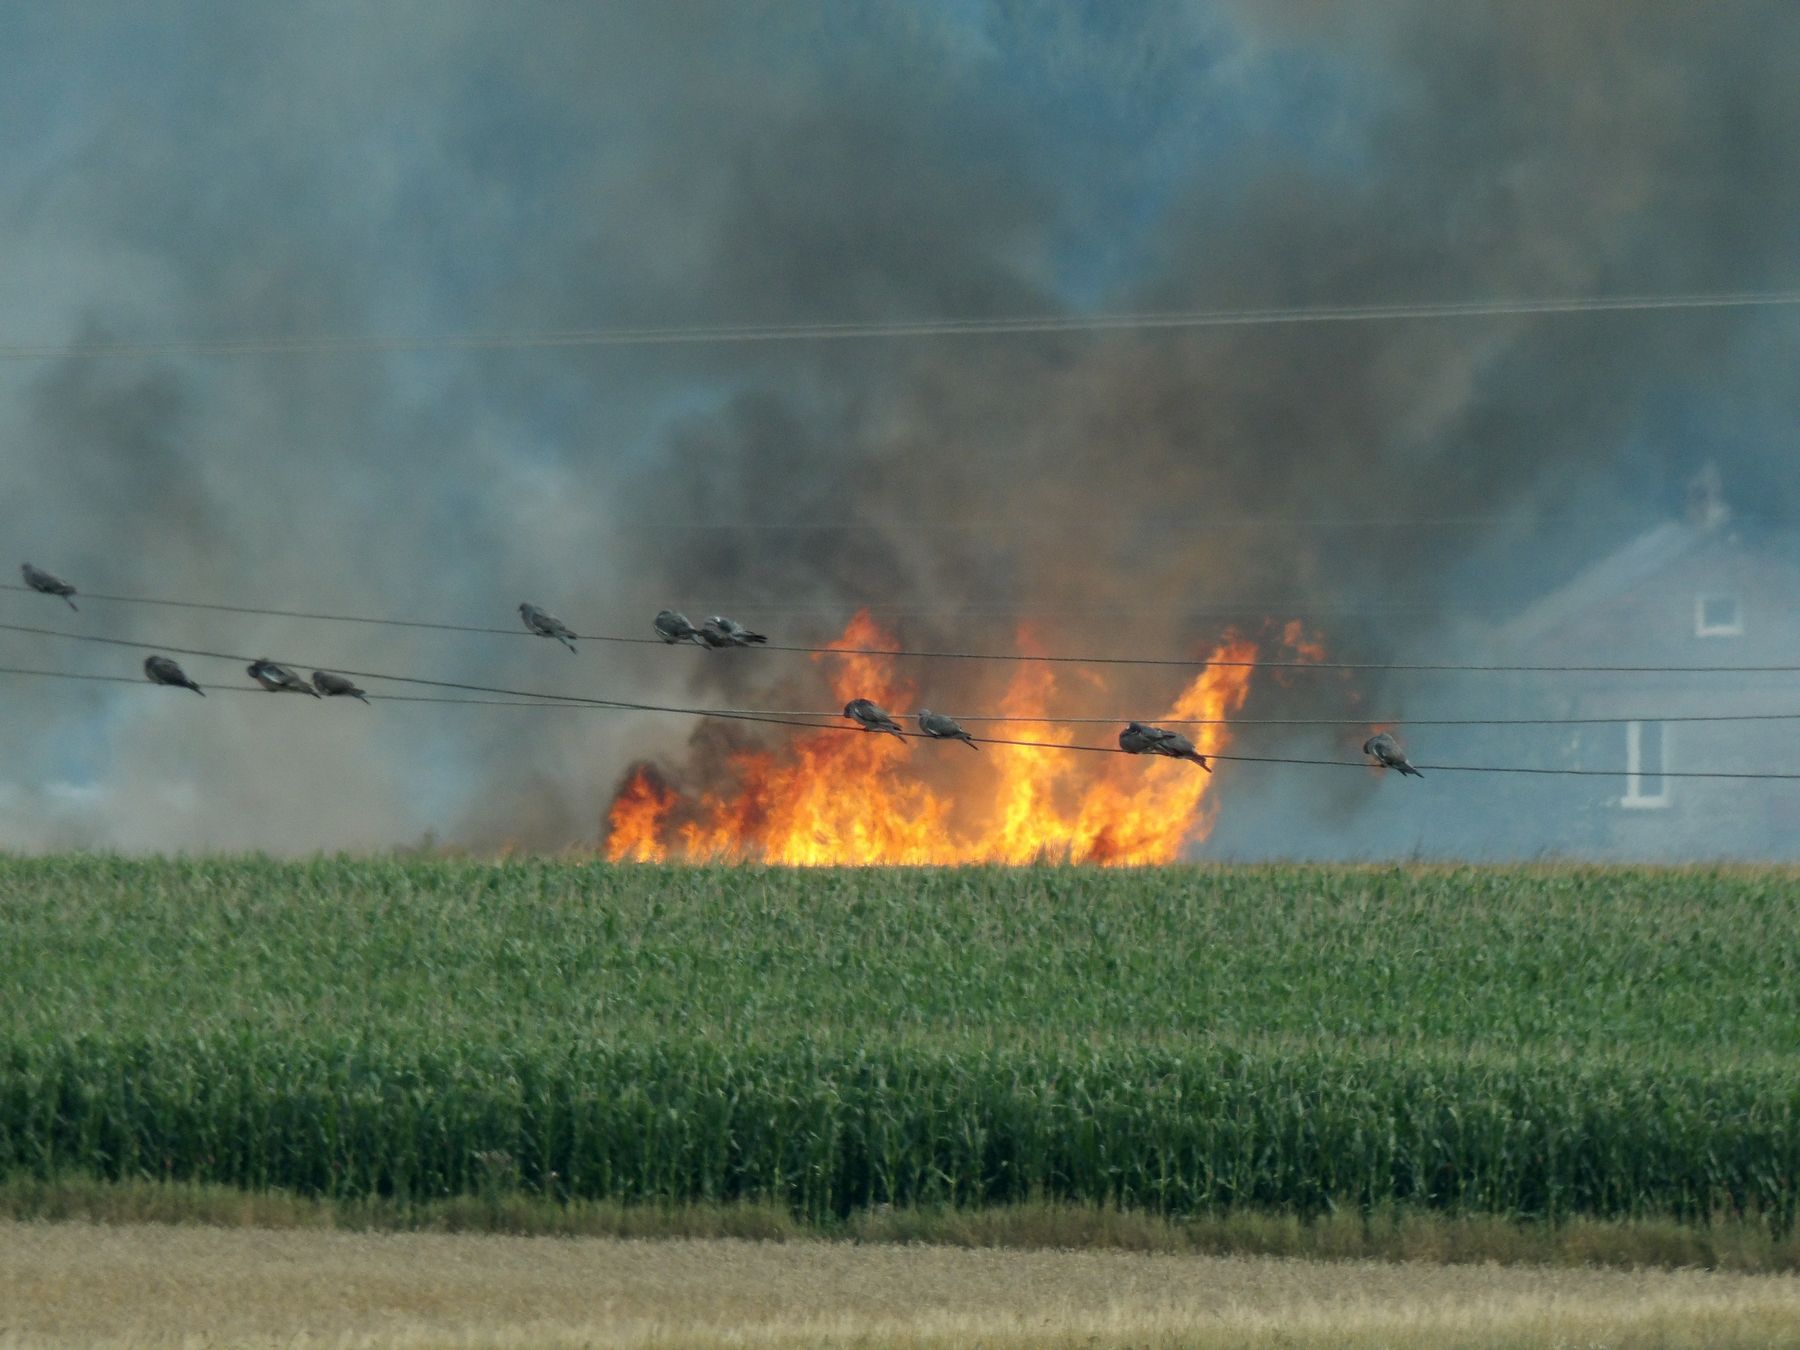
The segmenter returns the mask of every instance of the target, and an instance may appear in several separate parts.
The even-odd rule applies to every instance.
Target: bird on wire
[[[370,702],[365,692],[346,677],[328,671],[314,671],[312,675],[312,683],[317,692],[326,697],[349,697],[354,698],[366,704]]]
[[[246,667],[248,674],[266,690],[273,692],[295,692],[318,698],[322,695],[295,673],[287,668],[264,658],[253,662]]]
[[[1146,753],[1189,760],[1208,772],[1212,771],[1205,756],[1198,753],[1191,740],[1179,733],[1132,720],[1118,736],[1120,748],[1127,753],[1134,754]]]
[[[751,630],[731,618],[720,615],[713,615],[706,621],[707,625],[716,630],[734,646],[745,646],[767,643],[766,636]]]
[[[698,631],[703,644],[712,649],[728,648],[736,645],[729,636],[709,619],[700,625]]]
[[[1396,740],[1389,733],[1381,732],[1370,737],[1362,747],[1364,753],[1369,755],[1383,768],[1395,768],[1403,775],[1423,777],[1422,773],[1413,766]]]
[[[1151,751],[1157,740],[1157,729],[1134,720],[1128,723],[1127,727],[1119,733],[1118,742],[1121,750],[1129,754],[1143,754]]]
[[[915,716],[921,731],[928,737],[935,739],[960,740],[974,750],[979,750],[970,733],[953,718],[926,710],[920,710]]]
[[[864,731],[887,731],[904,741],[905,736],[901,728],[888,713],[870,700],[859,698],[846,703],[843,713],[845,717],[860,724]]]
[[[77,592],[74,586],[56,575],[25,562],[21,567],[22,576],[28,586],[35,591],[64,598],[72,610],[79,610],[72,598]]]
[[[558,640],[572,652],[577,651],[574,642],[575,634],[559,619],[538,607],[529,603],[522,602],[518,608],[525,626],[533,633]]]
[[[187,688],[204,698],[204,692],[186,674],[177,662],[170,658],[159,654],[147,657],[144,662],[145,674],[150,681],[159,685]]]
[[[1159,728],[1151,728],[1158,733],[1155,742],[1150,748],[1150,753],[1175,758],[1187,760],[1196,764],[1208,773],[1212,772],[1205,756],[1198,753],[1191,739],[1179,733]]]
[[[665,609],[658,612],[654,620],[654,627],[664,642],[670,644],[690,640],[699,645],[707,645],[705,638],[686,616],[677,612]]]

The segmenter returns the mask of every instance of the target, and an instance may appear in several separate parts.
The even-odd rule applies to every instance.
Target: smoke
[[[1800,18],[1778,3],[1640,10],[1590,3],[1484,7],[1261,5],[851,7],[833,4],[481,5],[84,7],[17,18],[0,164],[6,341],[459,333],[1753,289],[1790,287],[1798,83],[1783,62]],[[1707,311],[1160,332],[588,349],[63,358],[0,371],[0,510],[17,552],[96,591],[509,625],[526,598],[586,630],[643,633],[660,606],[727,612],[788,639],[821,639],[866,604],[912,644],[1006,648],[1021,617],[1053,648],[1185,655],[1229,625],[1303,614],[1338,655],[1456,658],[1469,636],[1678,506],[1680,484],[1707,457],[1763,513],[1792,514],[1791,314]],[[401,843],[427,830],[478,847],[580,844],[632,758],[683,761],[693,724],[670,718],[192,696],[9,680],[0,845],[305,850]],[[756,700],[812,688],[768,659],[622,646],[574,657],[532,639],[334,627],[89,604],[71,628],[141,641],[569,693]],[[1220,852],[1410,849],[1414,825],[1370,816],[1370,782],[1245,771],[1221,789]],[[135,675],[140,653],[0,634],[6,663]],[[1468,709],[1470,686],[1363,685],[1371,710]],[[931,706],[977,709],[1004,673],[931,668]],[[1337,707],[1342,687],[1263,684],[1249,712]],[[1483,809],[1474,785],[1445,790],[1445,813]],[[244,683],[229,663],[193,661],[200,682]],[[9,596],[13,621],[49,623],[49,610]]]

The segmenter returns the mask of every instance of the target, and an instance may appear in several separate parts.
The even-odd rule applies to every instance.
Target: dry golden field
[[[0,1223],[0,1346],[740,1346],[801,1345],[932,1346],[1635,1347],[1800,1346],[1800,1278],[1701,1272],[1416,1265],[1087,1252],[1030,1252],[812,1242],[640,1241],[229,1229],[187,1226]]]

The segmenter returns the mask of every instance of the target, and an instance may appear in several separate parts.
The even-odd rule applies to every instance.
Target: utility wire
[[[346,670],[339,672],[361,678],[512,695],[534,702],[505,705],[550,707],[573,704],[612,709],[712,718],[868,735],[866,728],[760,712],[694,708],[536,693],[426,679]],[[1414,767],[1441,772],[1496,773],[1617,778],[1628,775],[1623,770],[1420,763]],[[1369,762],[1206,752],[1205,758],[1213,761],[1357,768],[1378,767]],[[1800,781],[1800,772],[1664,770],[1662,778],[1764,781]],[[1117,747],[999,737],[973,737],[978,744],[1120,755],[1128,752]],[[2,629],[143,649],[144,645],[125,640],[0,624]],[[249,659],[239,655],[164,646],[160,650],[192,656],[239,661]],[[485,703],[489,700],[457,700],[383,695],[384,701]],[[75,675],[70,678],[139,684],[128,677]],[[0,673],[59,676],[63,673],[0,667]],[[899,732],[904,739],[932,740],[921,732]],[[231,692],[254,693],[262,691],[236,686],[219,686]]]
[[[1434,718],[1365,715],[1299,718],[1202,718],[1156,717],[1155,723],[1166,726],[1285,727],[1391,726],[1442,727],[1623,725],[1634,722],[1685,723],[1727,723],[1800,721],[1800,712],[1566,717]],[[380,694],[380,700],[476,706],[615,709],[624,706],[612,701],[586,700],[568,703],[551,700],[562,697],[521,692],[519,697],[506,699],[471,699]],[[959,721],[991,724],[1124,726],[1132,717],[957,714]],[[679,710],[705,716],[834,719],[841,715],[834,710],[802,710],[709,708]],[[0,675],[40,677],[139,685],[145,682],[137,677],[0,666]],[[212,686],[229,692],[264,693],[259,687]]]
[[[1371,662],[1247,659],[1118,657],[1114,656],[1020,653],[990,653],[948,650],[826,646],[770,643],[736,650],[849,656],[1177,668],[1192,669],[1209,667],[1317,671],[1372,671],[1494,673],[1783,674],[1800,673],[1800,664],[1704,665],[1451,663],[1447,662]],[[478,633],[545,639],[524,629],[498,628],[150,598],[78,593],[82,599],[265,616],[407,628]],[[668,644],[661,638],[577,633],[574,640],[620,644],[696,646],[690,643]],[[30,592],[28,587],[0,583],[0,590]]]
[[[105,356],[187,355],[196,356],[277,355],[311,353],[655,346],[1129,331],[1188,330],[1313,324],[1788,306],[1800,304],[1800,290],[1691,294],[1517,298],[1125,313],[765,324],[618,327],[522,332],[401,335],[316,334],[264,335],[214,339],[18,344],[0,346],[0,360],[34,360],[72,355]]]

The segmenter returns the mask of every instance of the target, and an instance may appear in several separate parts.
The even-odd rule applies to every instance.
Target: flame
[[[1282,644],[1293,653],[1294,659],[1311,663],[1322,663],[1326,658],[1326,650],[1321,636],[1315,631],[1309,635],[1304,622],[1298,619],[1292,619],[1282,629]]]
[[[642,766],[630,776],[615,798],[609,814],[609,830],[605,853],[610,861],[653,861],[664,855],[658,837],[662,823],[680,802],[679,794],[664,784],[649,766]]]
[[[1043,860],[1129,865],[1169,862],[1212,827],[1214,776],[1186,761],[1058,748],[1076,745],[1115,747],[1118,726],[1071,725],[1047,720],[1062,703],[1064,676],[1048,663],[1021,663],[996,703],[1006,722],[968,722],[977,736],[1042,744],[984,745],[978,757],[962,746],[835,730],[799,733],[778,747],[730,751],[713,786],[686,796],[665,785],[652,767],[639,765],[627,778],[608,812],[606,854],[613,860],[751,860],[790,865],[1021,863]],[[1168,705],[1162,719],[1219,719],[1182,729],[1205,755],[1221,752],[1231,741],[1224,720],[1242,707],[1250,689],[1251,668],[1211,663],[1255,660],[1259,646],[1252,640],[1228,635],[1196,678]],[[817,653],[837,707],[855,697],[870,698],[899,718],[917,709],[917,688],[887,657]],[[893,648],[898,643],[860,612],[830,649]],[[1076,701],[1088,711],[1109,692],[1106,680],[1070,667]],[[1020,654],[1038,652],[1033,633],[1020,630]]]

